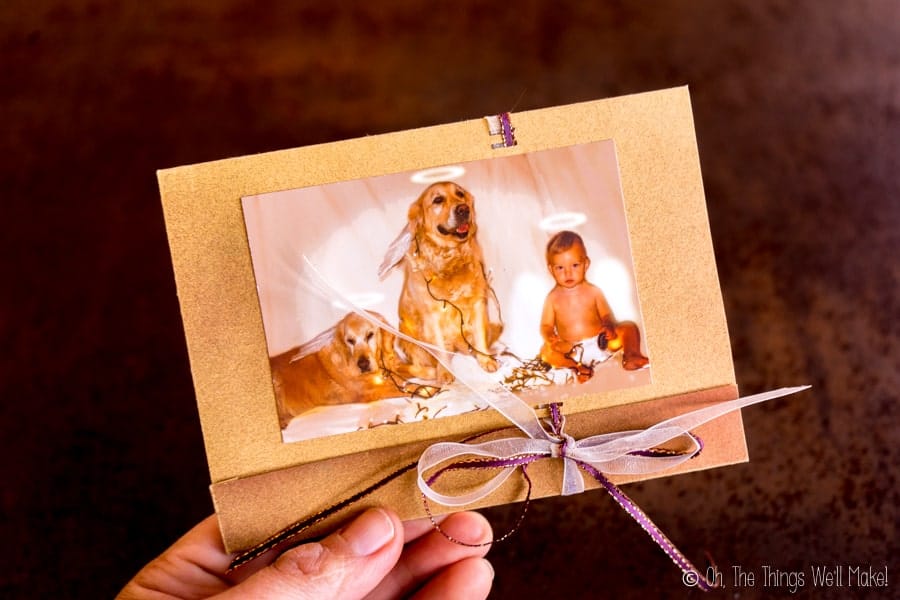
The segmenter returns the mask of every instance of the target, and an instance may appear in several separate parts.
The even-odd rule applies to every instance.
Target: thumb
[[[384,509],[377,508],[366,511],[345,527],[318,542],[308,543],[287,551],[271,564],[219,597],[223,599],[250,598],[271,600],[283,598],[311,599],[332,598],[362,598],[378,585],[395,565],[400,556],[403,545],[402,525],[396,515]]]

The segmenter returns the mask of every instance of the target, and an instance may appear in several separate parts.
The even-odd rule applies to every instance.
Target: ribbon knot
[[[552,442],[550,448],[552,458],[567,458],[568,454],[567,451],[570,445],[574,443],[575,439],[568,435],[565,435],[559,439]]]

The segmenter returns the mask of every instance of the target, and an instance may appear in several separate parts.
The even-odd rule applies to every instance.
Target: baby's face
[[[552,256],[548,268],[551,274],[558,285],[567,288],[573,288],[583,282],[585,278],[585,273],[590,263],[589,259],[585,255],[584,249],[577,245],[558,253]]]

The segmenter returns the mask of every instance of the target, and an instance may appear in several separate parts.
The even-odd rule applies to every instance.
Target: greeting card
[[[317,535],[353,512],[375,504],[389,505],[405,518],[605,487],[615,496],[620,483],[747,461],[727,329],[708,226],[688,89],[674,89],[519,113],[163,170],[159,180],[211,477],[211,490],[228,551],[254,551],[286,540]],[[527,481],[509,475],[527,467]]]

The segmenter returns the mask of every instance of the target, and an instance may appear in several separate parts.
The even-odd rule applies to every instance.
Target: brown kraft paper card
[[[228,551],[247,549],[292,523],[324,509],[416,459],[432,443],[495,430],[506,436],[524,435],[485,400],[500,385],[543,415],[548,402],[562,403],[568,433],[576,438],[607,432],[645,428],[664,419],[738,395],[709,229],[687,87],[505,115],[509,145],[495,131],[499,119],[481,119],[163,170],[158,175],[217,513]],[[705,444],[702,456],[653,477],[747,461],[741,415],[736,411],[696,429]],[[388,504],[408,520],[426,514],[411,471],[352,506],[354,512],[374,504]],[[560,494],[561,461],[543,461],[529,470],[536,497]],[[477,506],[522,501],[526,489],[513,479]],[[316,535],[349,511],[319,523],[304,535]],[[416,343],[426,342],[443,350],[441,363]],[[619,475],[619,483],[640,478]],[[450,509],[432,504],[435,514]]]

